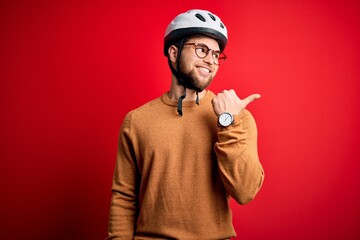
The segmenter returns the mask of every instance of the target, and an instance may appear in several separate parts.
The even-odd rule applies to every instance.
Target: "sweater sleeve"
[[[113,239],[133,239],[137,215],[138,201],[138,194],[139,174],[130,137],[130,119],[127,115],[122,125],[119,138],[117,158],[113,177],[112,190],[112,196],[111,198],[108,231],[108,240]]]
[[[259,191],[264,179],[264,172],[258,157],[257,146],[257,128],[254,118],[248,110],[243,109],[240,114],[235,116],[234,123],[228,127],[219,129],[217,142],[215,144],[215,151],[217,156],[220,173],[227,192],[240,204],[245,204],[252,200]]]

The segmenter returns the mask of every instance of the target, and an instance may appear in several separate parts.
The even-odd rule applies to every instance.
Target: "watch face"
[[[225,127],[226,127],[232,124],[233,120],[233,116],[229,113],[225,112],[226,113],[222,113],[219,117],[219,121],[220,125],[224,126]]]

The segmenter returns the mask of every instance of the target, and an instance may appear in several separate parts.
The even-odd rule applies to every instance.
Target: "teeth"
[[[200,67],[199,68],[200,70],[207,73],[210,73],[210,70],[206,68]]]

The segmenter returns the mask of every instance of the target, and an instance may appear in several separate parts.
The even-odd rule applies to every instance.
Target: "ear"
[[[176,63],[178,53],[178,49],[175,45],[171,45],[168,50],[168,54],[169,58],[170,59],[172,63]]]

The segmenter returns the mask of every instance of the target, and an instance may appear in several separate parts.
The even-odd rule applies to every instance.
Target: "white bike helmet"
[[[219,17],[209,11],[203,10],[194,9],[178,15],[173,20],[168,26],[165,33],[164,42],[164,53],[167,57],[169,47],[174,44],[182,38],[197,34],[200,34],[208,36],[217,40],[219,44],[220,50],[223,51],[228,41],[227,30],[225,26],[221,21]]]

